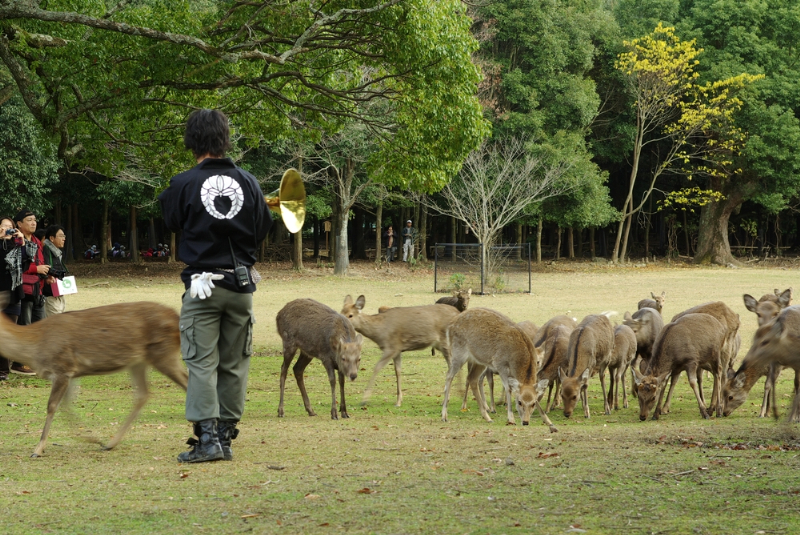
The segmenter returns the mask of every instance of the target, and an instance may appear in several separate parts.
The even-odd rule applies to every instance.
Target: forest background
[[[155,198],[172,175],[194,164],[181,142],[184,117],[198,106],[222,109],[231,117],[236,146],[231,156],[272,192],[286,167],[299,167],[308,183],[308,218],[300,241],[278,223],[262,247],[261,259],[291,259],[300,270],[304,256],[327,256],[338,274],[347,274],[350,259],[382,257],[380,235],[391,223],[398,230],[408,218],[420,229],[418,254],[425,259],[435,242],[533,243],[538,257],[604,257],[616,262],[656,255],[731,265],[743,256],[788,254],[799,245],[796,209],[800,187],[800,77],[797,73],[800,6],[789,0],[483,0],[475,3],[446,0],[199,2],[145,0],[48,2],[1,0],[0,13],[0,212],[13,214],[24,205],[36,211],[43,223],[62,223],[68,231],[67,259],[81,258],[88,247],[98,245],[104,263],[114,242],[124,244],[137,262],[141,251],[177,240],[163,225]]]

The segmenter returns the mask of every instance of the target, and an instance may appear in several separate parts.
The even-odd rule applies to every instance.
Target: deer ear
[[[558,375],[559,381],[563,384],[566,378],[566,376],[561,367],[559,367],[558,370]]]
[[[356,343],[360,346],[363,344],[363,338],[361,334],[357,334],[355,338]]]
[[[542,395],[547,388],[549,381],[548,379],[543,379],[537,382],[537,391],[539,394],[540,399]]]
[[[661,295],[662,299],[665,299],[666,295],[665,290],[664,292],[663,290]]]
[[[640,373],[637,369],[632,367],[631,369],[632,369],[634,376],[634,381],[638,388],[638,386],[642,383],[644,379],[644,375]]]
[[[733,385],[735,388],[740,389],[744,387],[745,380],[746,378],[744,373],[734,376]]]
[[[654,299],[656,299],[656,295],[652,292],[651,293],[651,297]]]
[[[752,312],[756,313],[757,302],[754,297],[748,294],[744,294],[743,299],[746,309]]]
[[[626,311],[624,314],[624,321],[630,321],[633,319],[632,316],[629,311]]]
[[[356,301],[355,305],[358,310],[363,310],[363,308],[365,304],[365,299],[364,295],[360,295]]]
[[[470,287],[467,292],[467,295],[470,296],[472,292],[472,290]]]
[[[353,300],[351,296],[352,295],[347,295],[344,300],[344,305],[351,305],[353,304]]]
[[[778,301],[781,307],[787,307],[791,303],[792,297],[792,289],[790,288],[778,295]]]

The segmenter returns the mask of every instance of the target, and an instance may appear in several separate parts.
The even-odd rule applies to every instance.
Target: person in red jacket
[[[44,261],[42,242],[34,235],[37,227],[36,215],[31,210],[23,209],[15,217],[17,227],[22,233],[26,242],[26,247],[23,252],[23,288],[24,296],[22,300],[21,313],[18,321],[18,325],[28,325],[42,319],[46,316],[44,305],[44,297],[43,293],[44,281],[50,268]]]

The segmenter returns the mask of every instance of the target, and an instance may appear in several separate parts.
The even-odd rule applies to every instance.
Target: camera
[[[7,229],[5,232],[6,235],[13,235],[17,232],[16,229]]]
[[[235,276],[238,284],[243,287],[250,284],[249,272],[247,267],[242,265],[237,265],[234,271]]]
[[[58,279],[63,280],[63,278],[67,275],[67,271],[62,269],[59,269],[51,267],[48,272],[48,276],[52,276]]]

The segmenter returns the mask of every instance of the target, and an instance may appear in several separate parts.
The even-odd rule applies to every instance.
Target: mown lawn
[[[492,423],[483,422],[472,399],[469,412],[459,412],[462,384],[451,397],[449,424],[440,420],[445,365],[442,358],[421,350],[403,357],[404,405],[394,408],[395,382],[391,365],[383,371],[368,405],[361,407],[361,394],[379,353],[373,342],[365,342],[362,374],[346,388],[351,419],[329,420],[329,390],[322,366],[314,362],[307,370],[309,394],[319,416],[308,418],[292,376],[287,382],[286,418],[277,418],[280,359],[274,316],[284,303],[298,297],[312,297],[339,309],[345,294],[366,294],[368,314],[381,305],[402,306],[434,302],[432,279],[426,270],[408,271],[403,266],[338,280],[312,268],[303,276],[263,266],[268,276],[256,295],[258,353],[252,361],[247,408],[233,461],[180,466],[175,460],[191,430],[183,415],[183,392],[161,375],[152,373],[152,396],[137,422],[116,450],[104,452],[84,437],[107,441],[132,405],[131,387],[125,374],[83,379],[72,414],[58,413],[43,458],[30,459],[44,421],[49,382],[16,376],[0,385],[0,492],[4,513],[1,531],[9,533],[335,533],[704,533],[790,533],[800,531],[800,440],[797,426],[755,417],[761,400],[763,382],[755,387],[748,403],[728,418],[701,420],[693,395],[682,378],[672,412],[657,422],[639,422],[637,403],[605,417],[597,379],[590,386],[592,419],[566,418],[556,410],[549,415],[560,431],[553,435],[537,420],[527,427],[505,425],[504,407]],[[665,317],[707,300],[724,300],[742,317],[743,357],[755,327],[755,316],[744,309],[741,293],[761,294],[794,285],[796,269],[601,268],[567,265],[534,275],[534,295],[473,296],[470,306],[486,306],[540,324],[555,314],[568,312],[577,317],[602,310],[633,311],[638,300],[666,289]],[[178,307],[182,289],[172,278],[142,275],[110,279],[96,274],[78,280],[82,291],[68,301],[70,310],[120,301],[154,300]],[[778,388],[784,414],[790,401],[791,378],[786,371]]]

